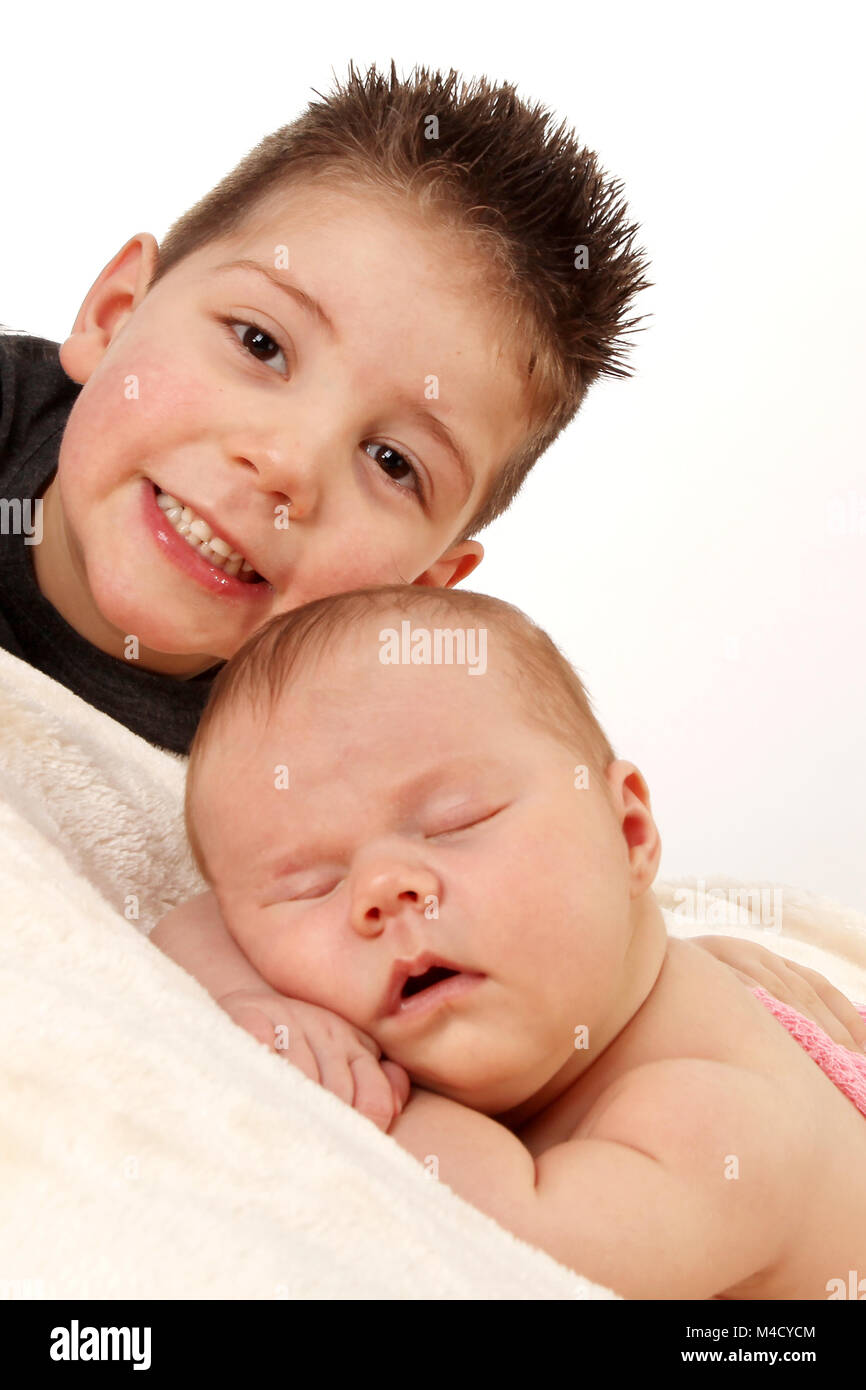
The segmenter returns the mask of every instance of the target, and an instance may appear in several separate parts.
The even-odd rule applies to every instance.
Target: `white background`
[[[470,583],[516,603],[547,628],[582,673],[617,753],[636,762],[649,782],[665,847],[661,875],[723,873],[746,885],[769,881],[803,886],[864,910],[866,470],[863,463],[864,257],[862,10],[850,4],[533,4],[524,8],[436,5],[171,4],[44,6],[6,16],[1,111],[4,208],[0,238],[0,322],[59,340],[67,336],[81,301],[104,264],[138,230],[158,237],[267,133],[291,120],[348,65],[395,62],[405,75],[417,62],[516,83],[519,93],[564,117],[623,187],[656,283],[635,306],[652,317],[633,341],[633,379],[595,385],[576,419],[534,471],[513,510],[484,535],[489,557]]]

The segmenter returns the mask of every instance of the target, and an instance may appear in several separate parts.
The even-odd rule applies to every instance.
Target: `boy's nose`
[[[435,899],[437,906],[441,895],[440,883],[435,873],[426,866],[398,855],[386,856],[381,854],[366,863],[357,875],[351,899],[351,926],[362,935],[377,935],[382,931],[387,921],[402,915],[423,917],[431,899]]]
[[[278,506],[285,507],[288,520],[296,520],[308,515],[315,509],[317,494],[316,471],[313,462],[294,452],[290,459],[287,448],[272,445],[253,448],[247,447],[237,452],[236,457],[241,464],[255,473],[257,490],[272,497],[275,513]]]

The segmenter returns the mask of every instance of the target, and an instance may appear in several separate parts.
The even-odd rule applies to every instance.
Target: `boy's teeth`
[[[208,523],[177,498],[157,490],[157,503],[171,524],[209,563],[231,575],[249,582],[254,572],[253,568],[241,553],[233,550],[230,544],[214,533]]]

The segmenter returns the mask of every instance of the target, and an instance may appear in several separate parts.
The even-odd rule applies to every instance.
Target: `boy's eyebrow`
[[[407,411],[418,425],[423,428],[448,450],[457,464],[462,480],[461,506],[465,505],[474,483],[474,473],[463,447],[442,419],[423,407],[414,397],[401,392],[397,402],[399,407]]]
[[[281,276],[273,269],[251,258],[240,258],[221,264],[214,268],[217,272],[240,269],[250,270],[264,276],[275,288],[287,294],[309,314],[317,319],[326,329],[332,338],[337,339],[339,335],[332,321],[319,302],[310,296],[290,280]]]
[[[422,406],[415,397],[402,392],[398,400],[399,407],[408,411],[416,423],[423,428],[450,452],[458,467],[463,484],[461,502],[462,507],[470,495],[475,479],[474,471],[463,446],[443,420]],[[216,272],[240,269],[251,270],[264,276],[274,287],[290,296],[302,309],[320,322],[335,341],[339,338],[336,328],[320,303],[291,281],[281,276],[272,268],[251,258],[240,258],[215,266]]]

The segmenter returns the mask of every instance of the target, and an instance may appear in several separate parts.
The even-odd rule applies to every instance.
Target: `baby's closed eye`
[[[337,890],[344,880],[344,875],[340,872],[329,870],[322,873],[311,874],[297,877],[276,885],[269,895],[268,904],[314,900],[321,900],[328,897]]]
[[[435,822],[436,828],[426,831],[425,839],[438,839],[462,833],[489,822],[505,810],[507,806],[499,806],[491,809],[484,807],[467,809],[461,808],[451,816],[442,817]]]

